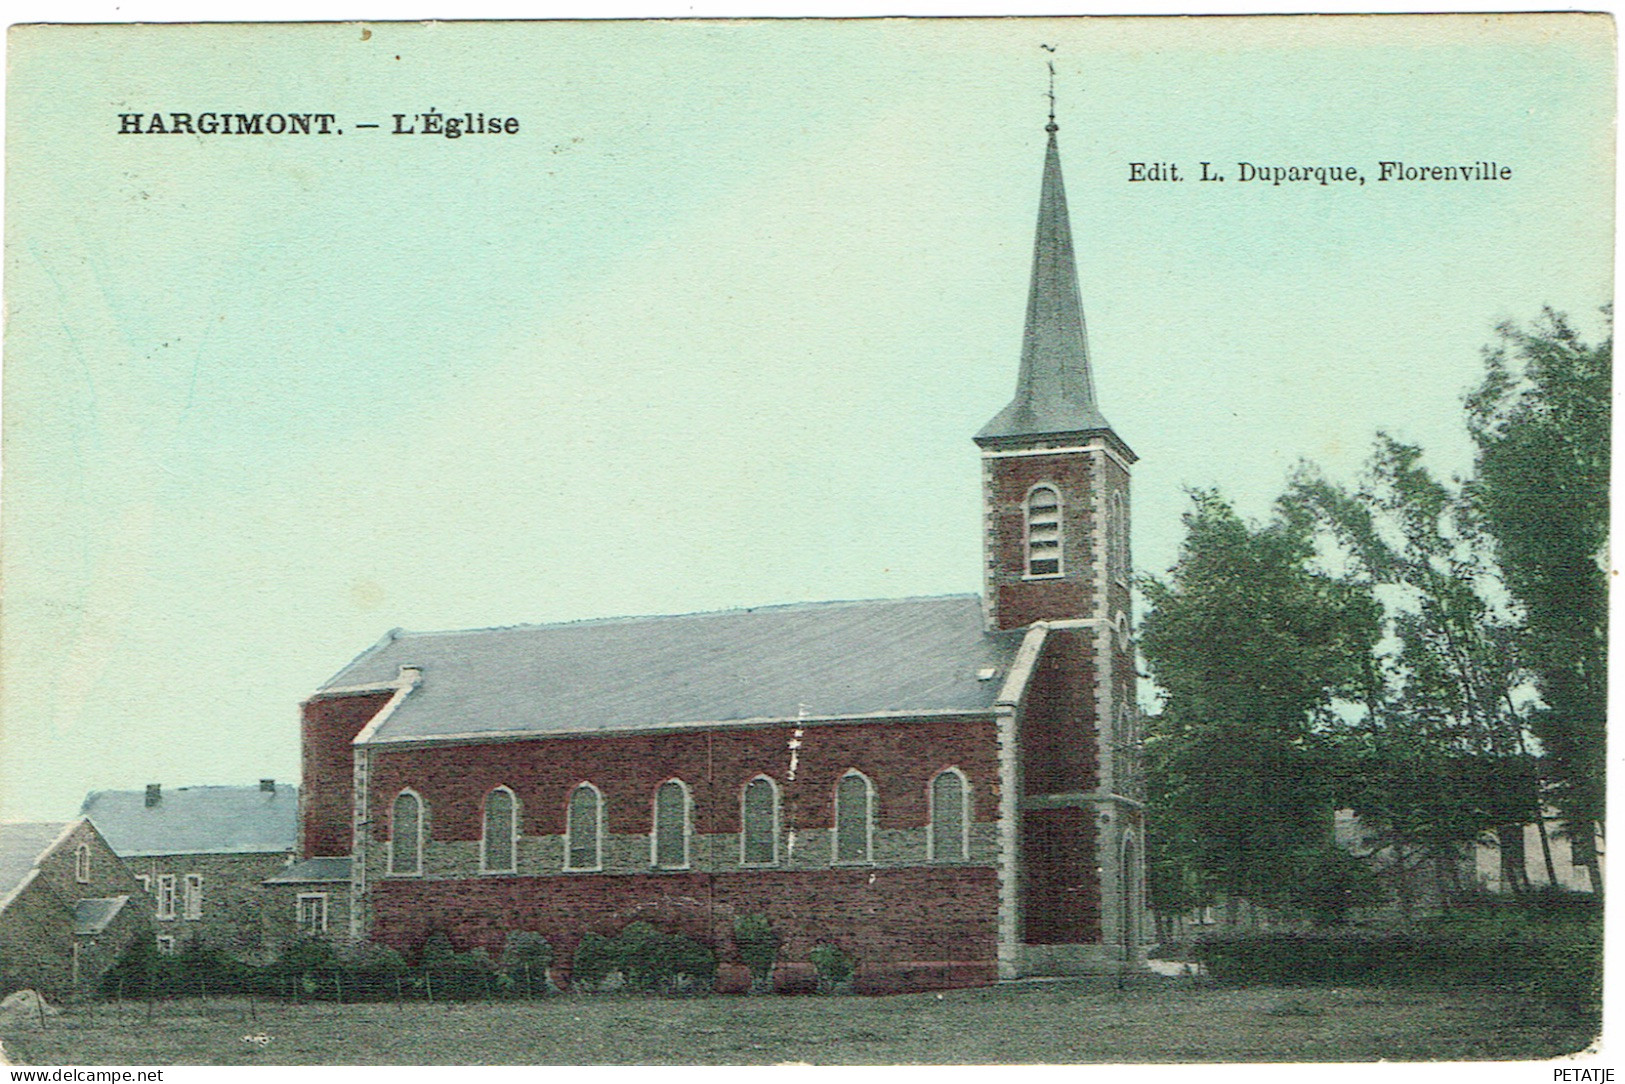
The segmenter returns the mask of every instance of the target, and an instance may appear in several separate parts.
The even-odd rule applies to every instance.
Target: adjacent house
[[[193,939],[244,958],[258,955],[277,942],[284,932],[264,880],[281,872],[292,858],[298,813],[298,787],[263,778],[257,786],[193,786],[168,789],[152,783],[143,790],[91,792],[80,810],[96,827],[150,897],[150,914],[161,951],[176,951]]]
[[[69,822],[0,823],[0,995],[22,988],[34,988],[55,999],[93,990],[121,951],[136,937],[150,936],[150,912],[140,886],[87,817]]]

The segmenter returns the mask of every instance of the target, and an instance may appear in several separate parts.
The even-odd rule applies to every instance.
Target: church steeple
[[[1014,399],[977,434],[975,442],[984,447],[1006,446],[1036,437],[1108,431],[1110,426],[1098,408],[1090,368],[1086,332],[1056,135],[1053,111],[1046,127],[1048,135],[1018,385]]]

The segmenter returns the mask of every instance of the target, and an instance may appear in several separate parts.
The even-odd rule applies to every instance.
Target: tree
[[[1141,646],[1165,699],[1149,743],[1157,770],[1158,823],[1171,829],[1198,882],[1269,907],[1296,903],[1295,890],[1326,863],[1337,775],[1324,736],[1333,700],[1356,689],[1377,634],[1377,609],[1370,597],[1308,566],[1314,552],[1311,527],[1303,517],[1278,516],[1262,527],[1249,527],[1215,491],[1193,492],[1194,510],[1183,517],[1187,533],[1177,564],[1166,581],[1148,577],[1142,582],[1150,607],[1142,632]]]
[[[1508,590],[1521,607],[1520,653],[1536,677],[1544,707],[1530,721],[1549,765],[1553,803],[1567,826],[1577,860],[1588,868],[1595,890],[1603,887],[1593,841],[1604,821],[1607,600],[1606,557],[1610,455],[1611,338],[1587,345],[1562,315],[1547,309],[1530,330],[1504,323],[1498,330],[1499,342],[1485,351],[1486,378],[1467,400],[1469,429],[1476,446],[1476,476],[1466,492],[1492,544]]]
[[[1523,824],[1539,820],[1539,786],[1512,691],[1524,681],[1512,648],[1510,618],[1492,600],[1499,580],[1483,534],[1462,494],[1434,478],[1421,463],[1421,449],[1380,433],[1359,486],[1351,492],[1331,482],[1307,465],[1299,469],[1282,507],[1319,525],[1328,543],[1328,558],[1344,577],[1363,586],[1383,602],[1385,639],[1364,676],[1364,726],[1344,740],[1359,767],[1351,773],[1350,804],[1401,865],[1432,855],[1448,884],[1453,880],[1450,861],[1461,846],[1492,830],[1500,834],[1504,873],[1515,892],[1524,887]]]

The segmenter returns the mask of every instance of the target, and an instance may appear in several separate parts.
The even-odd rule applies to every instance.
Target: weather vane
[[[1055,70],[1053,60],[1047,62],[1049,77],[1049,82],[1047,94],[1049,101],[1049,113],[1046,131],[1052,133],[1059,129],[1055,121]],[[1052,54],[1056,51],[1056,46],[1041,43],[1041,48]]]

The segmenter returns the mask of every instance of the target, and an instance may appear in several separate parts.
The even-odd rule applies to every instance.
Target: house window
[[[929,800],[930,810],[929,850],[931,860],[938,862],[960,862],[968,859],[969,829],[971,819],[970,788],[963,774],[957,768],[947,768],[931,780]]]
[[[670,780],[660,785],[656,793],[651,841],[651,864],[659,868],[687,868],[689,864],[688,847],[690,809],[689,795],[686,785],[679,780]]]
[[[759,866],[775,865],[778,860],[777,848],[779,832],[779,792],[775,782],[764,776],[758,776],[745,785],[741,800],[741,864]]]
[[[422,872],[422,802],[419,796],[410,791],[402,791],[396,798],[392,807],[389,848],[389,873],[396,875],[416,875]]]
[[[566,869],[576,871],[593,871],[601,869],[602,794],[590,783],[583,782],[572,793],[568,806],[566,832]]]
[[[175,955],[177,940],[175,936],[169,935],[161,935],[156,938],[158,953],[166,955]]]
[[[872,844],[874,793],[872,784],[867,777],[854,770],[849,772],[838,782],[835,799],[834,861],[838,863],[866,863],[872,860]]]
[[[516,799],[508,788],[499,786],[488,793],[485,800],[481,858],[482,872],[497,873],[512,873],[516,867]]]
[[[1058,576],[1062,573],[1061,514],[1058,490],[1048,486],[1037,486],[1028,494],[1026,509],[1027,572],[1028,577]]]
[[[88,844],[80,844],[75,851],[75,875],[78,883],[88,883],[90,879],[90,850]]]
[[[297,924],[300,931],[309,934],[326,933],[328,926],[328,911],[329,897],[327,893],[300,893],[297,899]]]
[[[184,881],[183,906],[183,917],[191,921],[202,918],[203,890],[203,878],[201,874],[187,874]]]
[[[134,876],[140,884],[142,892],[150,895],[152,892],[152,876],[144,874],[138,874]]]
[[[173,920],[176,916],[176,877],[172,874],[158,875],[158,886],[156,918],[163,920]]]

